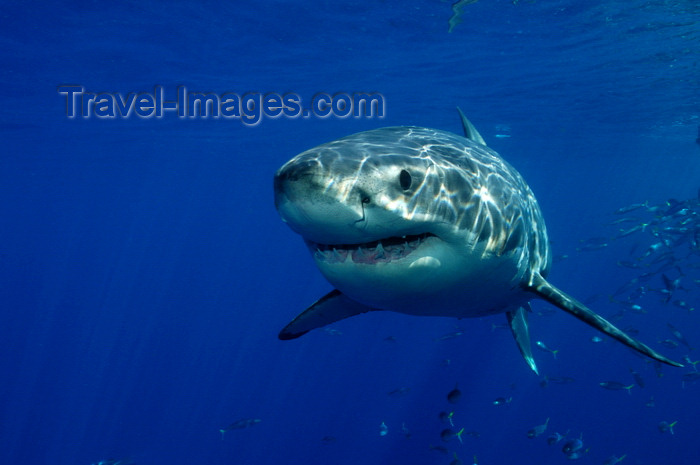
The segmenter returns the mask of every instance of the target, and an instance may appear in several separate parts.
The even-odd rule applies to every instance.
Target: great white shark
[[[279,339],[288,340],[342,319],[370,311],[385,310],[414,315],[465,318],[505,313],[519,350],[533,371],[538,372],[530,347],[527,313],[532,298],[543,299],[644,355],[673,366],[682,366],[633,338],[546,280],[551,266],[551,253],[544,220],[534,194],[519,173],[486,144],[481,136],[460,110],[465,137],[425,127],[388,127],[354,134],[307,150],[284,164],[274,175],[275,205],[283,221],[304,239],[320,272],[336,288],[310,306],[280,331]]]

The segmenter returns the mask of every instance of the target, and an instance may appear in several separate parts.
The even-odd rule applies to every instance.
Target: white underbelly
[[[476,317],[505,311],[530,299],[521,286],[526,269],[522,266],[521,251],[515,251],[508,256],[499,256],[472,251],[461,253],[442,247],[422,250],[401,260],[388,263],[360,264],[351,261],[330,264],[316,261],[320,270],[335,287],[349,297],[373,308],[420,316]]]

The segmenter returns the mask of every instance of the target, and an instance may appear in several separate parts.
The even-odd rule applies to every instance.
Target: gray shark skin
[[[389,127],[358,133],[327,143],[297,155],[278,170],[274,177],[275,205],[283,221],[304,238],[317,266],[335,290],[318,300],[286,326],[279,334],[280,340],[294,339],[313,329],[368,311],[386,310],[418,316],[475,317],[506,312],[518,348],[533,371],[538,372],[530,348],[527,318],[528,302],[538,296],[641,353],[669,365],[682,366],[629,336],[546,280],[551,264],[551,254],[544,219],[533,193],[518,172],[489,147],[460,110],[466,137],[424,127]]]

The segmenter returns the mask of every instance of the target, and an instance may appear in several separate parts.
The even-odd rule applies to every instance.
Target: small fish
[[[595,343],[599,343],[603,341],[603,339],[601,337],[597,336],[592,336],[591,338],[591,342]]]
[[[662,250],[663,247],[667,247],[666,243],[664,242],[659,242],[651,245],[647,250],[639,259],[640,260],[644,260],[659,250]]]
[[[457,404],[459,401],[461,397],[461,392],[458,388],[457,384],[456,384],[454,389],[450,391],[447,395],[447,399],[449,403],[453,404]]]
[[[452,32],[454,28],[462,22],[462,18],[463,10],[467,5],[477,2],[479,0],[458,0],[452,4],[452,10],[453,14],[448,21],[449,26],[448,33]]]
[[[611,456],[606,459],[603,463],[603,465],[614,465],[622,461],[626,456],[624,453],[621,457]]]
[[[672,264],[676,264],[676,259],[674,255],[674,251],[672,249],[671,251],[665,252],[660,254],[655,258],[649,262],[650,266],[652,264],[656,264],[664,262]],[[661,270],[657,270],[657,272],[659,271]]]
[[[325,436],[320,440],[325,444],[331,444],[335,442],[336,442],[337,438],[333,436]]]
[[[641,282],[645,282],[649,281],[655,277],[657,275],[658,271],[653,271],[651,272],[643,273],[637,277],[637,280]]]
[[[449,465],[462,465],[462,462],[458,457],[456,453],[457,452],[453,452],[453,459],[450,463]]]
[[[580,252],[591,251],[599,250],[604,248],[608,246],[608,244],[606,243],[593,243],[589,244],[585,244],[581,246],[576,248],[576,251]]]
[[[682,202],[672,198],[666,202],[669,207],[664,213],[664,216],[673,216],[677,214],[684,215],[688,213],[687,202],[685,201]]]
[[[629,385],[625,385],[622,383],[615,381],[606,381],[604,382],[600,382],[599,385],[604,388],[608,390],[627,390],[628,393],[630,393],[630,389],[634,387],[634,384]]]
[[[409,429],[407,427],[404,421],[402,424],[402,432],[406,438],[410,438],[411,437],[411,433]]]
[[[615,313],[616,314],[611,315],[609,319],[612,321],[616,321],[621,320],[625,315],[625,311],[623,310],[621,310]]]
[[[619,224],[627,222],[637,222],[641,221],[641,219],[636,217],[628,217],[624,218],[621,218],[606,224],[610,226]]]
[[[379,433],[380,436],[386,436],[388,433],[388,428],[385,422],[382,422],[380,426]]]
[[[700,380],[700,372],[695,371],[693,372],[689,372],[682,375],[682,381],[691,383]]]
[[[445,412],[443,411],[439,413],[439,417],[442,422],[444,423],[448,423],[452,426],[454,426],[453,420],[452,420],[454,413],[455,412]]]
[[[674,338],[679,342],[684,345],[690,350],[693,350],[693,346],[692,348],[689,343],[686,339],[681,332],[672,325],[670,323],[666,323],[671,332]]]
[[[551,316],[557,314],[557,311],[549,307],[542,307],[544,308],[539,308],[535,313],[536,315],[541,316]]]
[[[640,286],[632,292],[629,296],[629,300],[633,301],[639,299],[643,297],[647,294],[647,287],[645,286]]]
[[[397,338],[394,336],[388,336],[383,339],[386,342],[391,343],[395,343],[397,342]]]
[[[445,447],[441,445],[436,445],[438,446],[433,445],[429,445],[429,449],[446,455],[449,454],[449,450]]]
[[[639,334],[639,330],[633,327],[628,327],[624,328],[624,331],[631,335],[637,335]]]
[[[653,213],[662,211],[665,207],[667,205],[663,204],[657,204],[659,205],[655,205],[647,206],[647,212],[649,212]]]
[[[338,335],[342,335],[342,332],[336,329],[328,327],[323,328],[323,330],[328,334],[337,336]]]
[[[678,423],[677,419],[675,422],[669,423],[665,421],[663,421],[659,422],[658,426],[657,426],[660,432],[663,433],[670,432],[670,434],[674,435],[674,426]]]
[[[550,445],[554,445],[558,443],[562,440],[564,439],[565,435],[563,435],[557,432],[553,432],[547,439],[547,444]]]
[[[639,305],[633,302],[629,301],[621,301],[617,303],[620,303],[626,310],[639,314],[646,314],[647,312]]]
[[[678,343],[677,341],[669,339],[666,339],[658,342],[668,348],[672,349],[677,348],[679,344]]]
[[[527,432],[527,437],[530,438],[534,438],[542,434],[546,431],[548,424],[550,418],[547,418],[544,424],[539,425],[534,427]]]
[[[641,388],[643,388],[645,384],[644,380],[639,372],[635,371],[634,369],[630,368],[630,372],[634,379],[637,385]]]
[[[623,207],[620,208],[613,213],[617,214],[623,214],[642,208],[647,208],[648,206],[648,202],[643,202],[645,203],[638,203]]]
[[[583,442],[582,435],[578,438],[572,438],[565,442],[562,448],[562,452],[566,455],[571,458],[572,455],[582,450],[584,445]],[[574,458],[579,458],[578,456]]]
[[[609,241],[607,237],[597,236],[599,237],[591,237],[593,238],[579,240],[580,244],[585,246],[588,245],[596,245],[605,244]]]
[[[664,373],[663,372],[662,364],[660,362],[656,361],[655,362],[657,363],[653,363],[653,365],[655,372],[656,376],[659,378],[663,377]]]
[[[408,387],[401,387],[388,392],[388,396],[396,398],[398,397],[402,397],[406,395],[412,390]]]
[[[686,301],[678,300],[674,300],[672,303],[676,306],[680,308],[685,309],[690,312],[695,311],[694,307],[690,307]]]
[[[680,283],[680,277],[676,278],[675,280],[671,280],[666,274],[662,273],[662,277],[664,284],[665,288],[660,291],[666,295],[665,303],[668,303],[671,299],[675,291],[681,288]]]
[[[629,281],[621,286],[613,293],[612,297],[615,297],[625,293],[631,290],[636,286],[637,286],[639,282],[639,278],[634,278]]]
[[[621,261],[617,261],[617,265],[621,267],[623,267],[633,269],[641,268],[640,264],[635,262],[624,260],[619,260]]]
[[[541,341],[536,341],[536,346],[542,350],[543,351],[551,353],[556,360],[556,355],[558,352],[558,350],[554,350],[548,347]]]
[[[498,405],[496,406],[503,405],[510,403],[512,401],[512,397],[505,398],[503,397],[498,397],[493,401],[493,405]]]
[[[249,418],[245,418],[237,421],[231,424],[225,428],[219,430],[222,436],[222,441],[224,438],[224,434],[229,431],[238,429],[242,429],[251,427],[261,422],[260,419]]]
[[[645,407],[650,408],[654,408],[655,406],[655,401],[654,396],[651,396],[649,400],[645,403]]]
[[[458,330],[453,332],[449,333],[443,335],[438,338],[434,339],[436,341],[442,341],[459,337],[464,335],[466,333],[462,330]]]
[[[638,231],[642,231],[646,228],[647,224],[641,224],[626,230],[621,229],[620,228],[619,233],[616,237],[618,239],[623,238],[632,234]]]
[[[566,455],[568,459],[573,460],[579,459],[585,455],[590,451],[590,448],[588,448],[584,450],[583,449],[575,451],[571,453]]]
[[[457,433],[453,430],[448,428],[443,430],[440,435],[442,440],[445,442],[449,442],[450,441],[456,437],[459,441],[461,443],[463,442],[462,437],[463,432],[464,434],[464,428],[460,429]]]
[[[548,376],[544,376],[543,380],[539,383],[541,387],[546,387],[550,382],[556,384],[570,384],[576,381],[570,377]]]

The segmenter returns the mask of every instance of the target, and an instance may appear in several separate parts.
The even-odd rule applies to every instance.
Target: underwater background
[[[700,5],[696,0],[512,1],[408,1],[134,2],[5,2],[0,15],[0,426],[0,464],[450,464],[554,464],[576,459],[583,463],[695,464],[700,456],[700,385],[694,363],[700,343],[700,206]],[[557,353],[533,348],[541,375],[536,377],[522,359],[502,316],[460,320],[379,312],[348,319],[293,341],[279,341],[276,334],[296,315],[332,288],[317,270],[302,240],[280,220],[273,205],[272,175],[284,162],[302,151],[355,132],[391,125],[418,125],[462,133],[456,106],[461,107],[489,144],[524,176],[540,202],[556,259],[549,280],[685,368],[660,367],[546,303],[534,300],[530,336]],[[159,84],[171,98],[179,86],[202,92],[296,92],[307,100],[317,93],[379,92],[386,100],[383,118],[264,118],[256,126],[225,118],[97,118],[67,117],[62,85],[79,85],[89,92],[150,92]],[[582,440],[578,456],[566,456],[562,446]],[[546,430],[532,439],[527,433],[548,420]],[[445,397],[456,387],[462,394],[455,404]],[[603,389],[600,382],[621,382],[622,389]],[[460,438],[441,433],[464,429]]]

